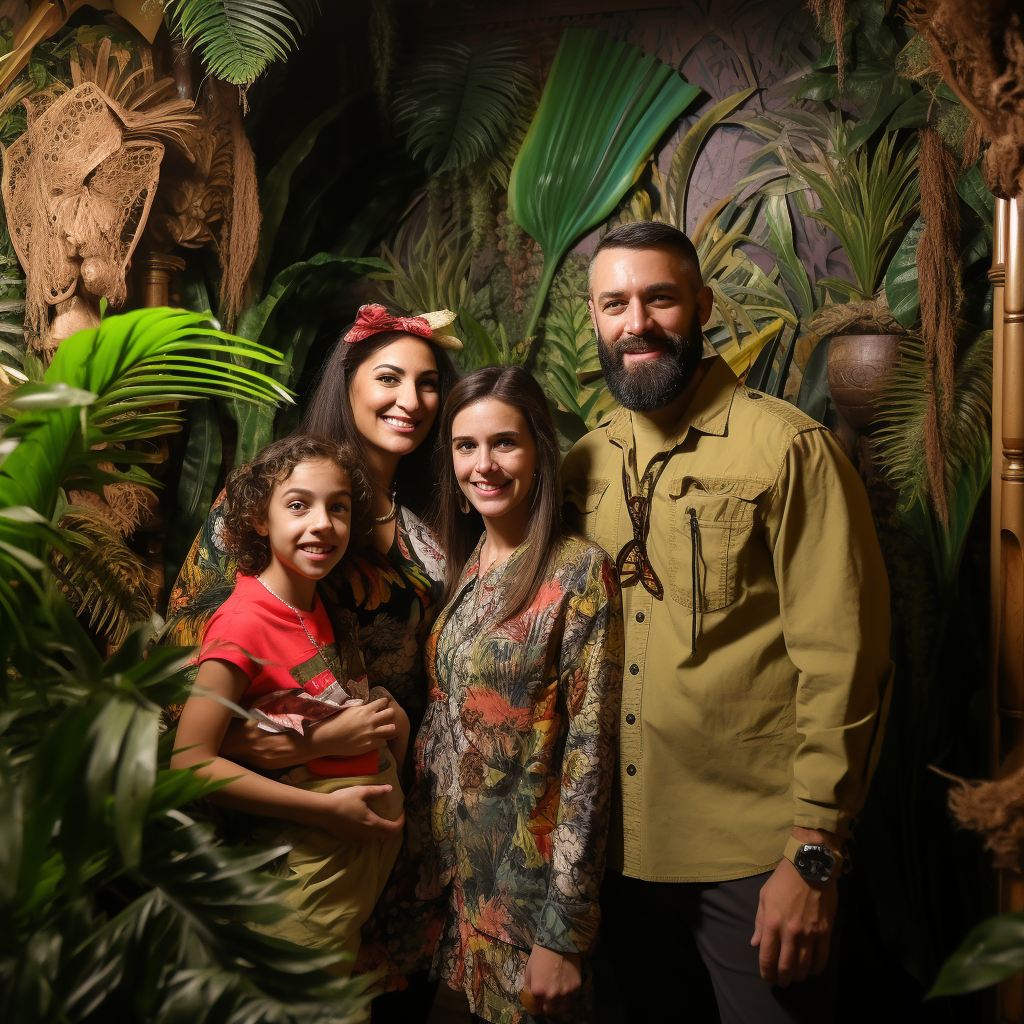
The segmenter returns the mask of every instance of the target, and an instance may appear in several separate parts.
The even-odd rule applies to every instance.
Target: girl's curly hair
[[[353,446],[316,434],[295,434],[270,444],[251,461],[234,470],[227,479],[223,516],[225,548],[237,561],[238,571],[245,575],[257,575],[270,564],[270,541],[256,531],[255,523],[265,520],[270,499],[276,486],[288,478],[297,465],[306,461],[325,460],[333,462],[346,472],[350,480],[352,495],[352,537],[367,530],[372,490]]]

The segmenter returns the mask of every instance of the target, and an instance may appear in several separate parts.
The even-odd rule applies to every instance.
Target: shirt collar
[[[691,427],[705,434],[723,436],[727,433],[728,419],[739,380],[724,359],[718,355],[704,359],[705,374],[691,400],[683,411],[676,428],[666,439],[664,450],[669,450],[682,442]],[[626,450],[632,446],[633,434],[629,411],[620,407],[612,416],[606,428],[607,435],[613,443]]]

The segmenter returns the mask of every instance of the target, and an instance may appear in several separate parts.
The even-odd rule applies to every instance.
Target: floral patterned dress
[[[495,1024],[514,1024],[531,1019],[518,999],[529,954],[535,943],[560,952],[589,953],[596,940],[599,918],[598,893],[603,871],[619,716],[623,646],[620,596],[614,568],[602,550],[574,536],[563,540],[544,584],[528,608],[507,622],[498,622],[509,573],[530,543],[520,546],[507,561],[478,578],[480,545],[468,562],[453,601],[441,612],[426,646],[430,701],[416,744],[418,784],[429,804],[429,815],[415,815],[431,830],[424,837],[420,896],[444,898],[447,912],[433,964],[449,986],[466,991],[472,1011]],[[588,1019],[586,990],[576,1002],[576,1019]]]

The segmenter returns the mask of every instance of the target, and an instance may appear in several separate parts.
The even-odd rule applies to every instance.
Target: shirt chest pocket
[[[687,608],[703,612],[719,611],[735,601],[745,551],[753,535],[759,498],[772,484],[766,480],[685,476],[669,484],[671,545],[670,554],[670,598]],[[694,593],[699,596],[695,606]]]
[[[596,541],[598,511],[609,485],[609,479],[594,478],[579,483],[567,484],[564,489],[564,499],[566,519],[569,525],[591,541]]]

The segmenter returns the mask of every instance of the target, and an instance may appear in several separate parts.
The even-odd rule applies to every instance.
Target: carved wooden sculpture
[[[99,322],[99,300],[104,297],[113,308],[119,307],[127,296],[126,269],[142,234],[156,190],[167,141],[190,156],[197,128],[192,101],[178,98],[172,78],[153,81],[151,65],[123,80],[118,65],[110,60],[110,40],[105,38],[98,47],[95,63],[87,59],[72,64],[73,89],[54,87],[22,100],[28,113],[28,128],[4,154],[2,193],[12,241],[26,272],[26,320],[40,350],[51,353],[65,336]]]

